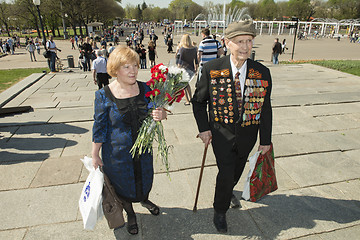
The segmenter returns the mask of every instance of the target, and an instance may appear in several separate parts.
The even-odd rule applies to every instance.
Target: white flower
[[[181,70],[183,70],[182,73],[182,77],[181,82],[190,82],[190,76],[188,72],[184,69]]]
[[[168,73],[171,74],[178,75],[176,74],[181,74],[183,69],[180,68],[175,66],[172,66],[168,68]]]
[[[159,65],[159,70],[161,70],[161,72],[166,72],[167,68],[166,66],[162,65],[160,67]]]

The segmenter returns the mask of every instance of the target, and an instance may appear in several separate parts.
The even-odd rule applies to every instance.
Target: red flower
[[[149,97],[154,96],[154,91],[150,91],[146,93],[145,96],[145,97]]]
[[[160,81],[165,82],[166,78],[166,76],[164,74],[160,73],[159,73],[157,77],[157,80]]]
[[[158,89],[154,89],[153,92],[154,92],[154,96],[156,96],[160,94],[160,90]]]
[[[146,85],[151,87],[152,88],[153,87],[155,83],[153,79],[149,80],[146,84]]]
[[[180,94],[181,95],[177,96],[176,102],[178,102],[179,103],[184,96],[185,95],[184,90],[181,90]]]
[[[165,101],[166,99],[169,103],[172,102],[173,99],[169,93],[166,93],[165,96]]]

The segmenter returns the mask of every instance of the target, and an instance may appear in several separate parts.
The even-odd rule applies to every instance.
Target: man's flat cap
[[[233,38],[237,36],[244,35],[250,35],[254,37],[256,36],[256,33],[255,26],[252,20],[246,20],[244,21],[234,22],[228,25],[228,26],[225,31],[225,37],[229,39]]]

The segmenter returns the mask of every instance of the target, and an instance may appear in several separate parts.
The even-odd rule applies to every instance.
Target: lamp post
[[[295,45],[297,34],[298,25],[299,19],[297,17],[293,17],[292,20],[293,21],[295,21],[295,24],[292,25],[291,28],[295,28],[294,40],[293,44],[292,53],[291,60],[293,60],[294,55]]]
[[[43,43],[45,50],[46,48],[46,40],[44,32],[44,27],[43,25],[41,16],[39,7],[40,5],[40,0],[33,0],[33,2],[37,9],[38,15],[40,20],[41,30],[42,28]]]
[[[61,0],[60,3],[61,11],[62,19],[63,29],[64,39],[67,39],[68,37],[68,32],[67,34],[66,26],[65,22],[64,17],[66,17],[66,14],[63,13],[63,6]]]

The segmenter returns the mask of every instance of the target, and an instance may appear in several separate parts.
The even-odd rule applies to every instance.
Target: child
[[[36,41],[35,44],[36,49],[38,54],[40,54],[40,45],[38,41]]]

